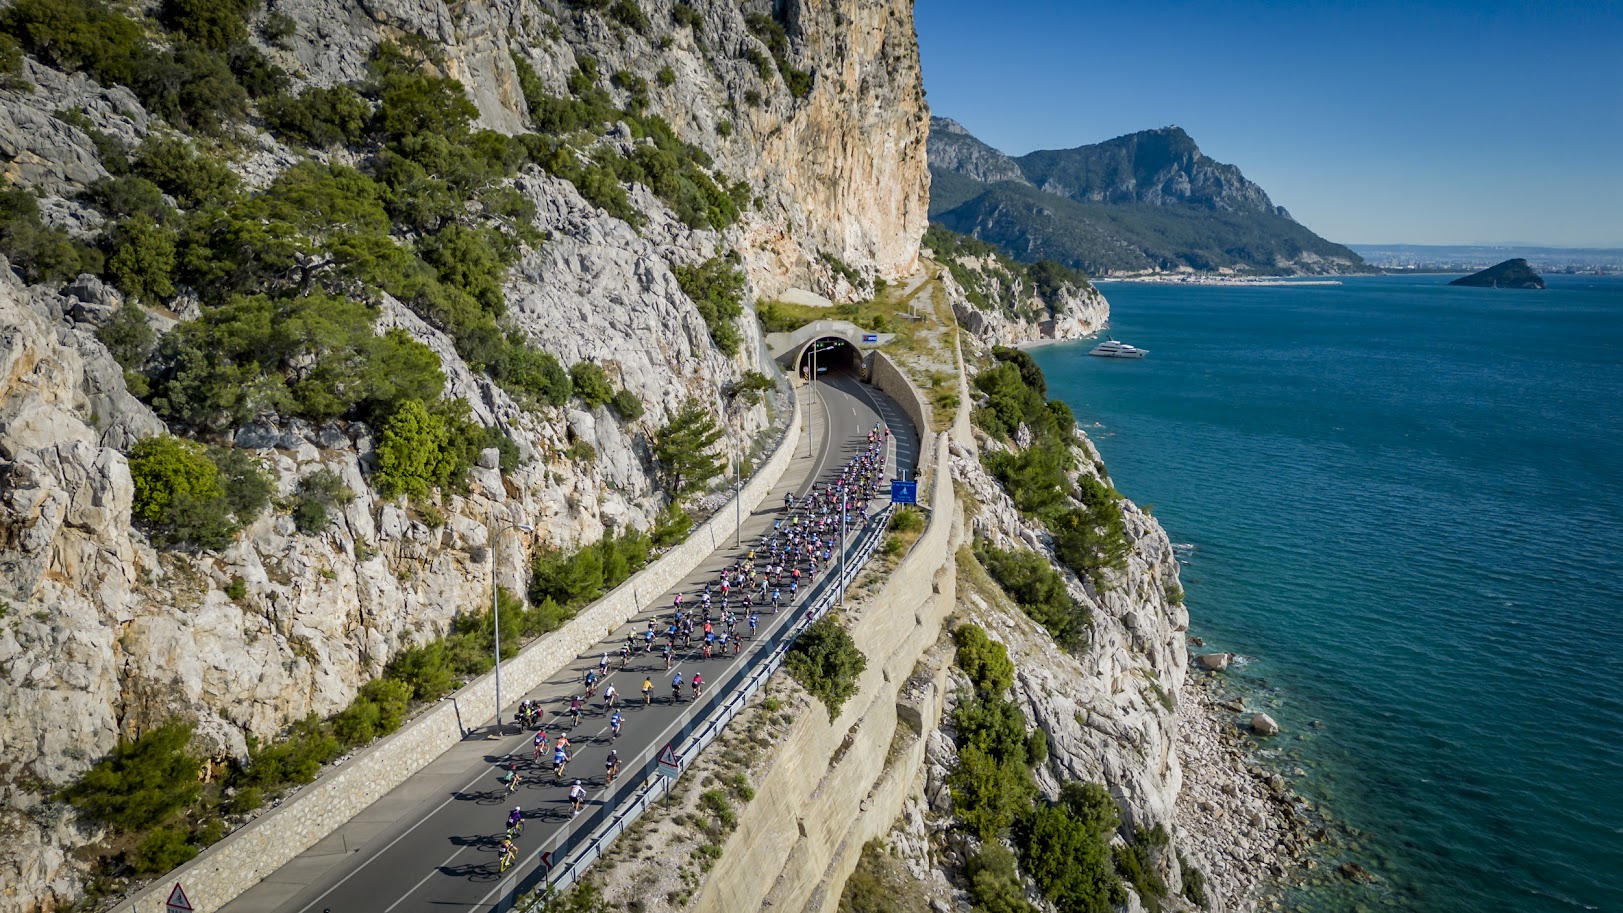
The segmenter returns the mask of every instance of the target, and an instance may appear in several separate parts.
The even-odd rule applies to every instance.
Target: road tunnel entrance
[[[804,379],[810,376],[814,368],[819,375],[834,373],[847,373],[861,377],[861,354],[855,345],[844,339],[832,336],[824,336],[812,340],[802,349],[796,369],[799,376]]]

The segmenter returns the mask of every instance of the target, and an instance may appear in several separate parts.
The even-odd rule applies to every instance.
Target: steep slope
[[[217,35],[159,9],[150,20],[87,0],[29,0],[0,11],[0,40],[26,51],[0,82],[0,149],[6,154],[0,286],[0,739],[4,747],[0,911],[48,909],[79,900],[91,879],[173,859],[116,834],[102,865],[80,849],[111,834],[55,795],[121,742],[179,718],[197,724],[190,746],[218,783],[303,719],[340,713],[402,653],[454,632],[477,636],[496,572],[509,593],[533,592],[531,560],[554,561],[596,543],[651,533],[679,502],[699,512],[715,502],[703,489],[684,498],[655,456],[654,436],[691,403],[727,432],[716,456],[750,459],[786,419],[782,388],[741,395],[734,384],[758,371],[774,387],[756,321],[735,316],[752,295],[794,283],[848,298],[914,266],[926,215],[925,116],[909,4],[890,0],[805,4],[500,2],[486,5],[298,0],[266,10],[225,4]],[[264,480],[251,506],[200,498],[205,510],[155,523],[153,464],[131,450],[167,431],[182,439],[159,453],[207,474]],[[191,808],[163,823],[182,848],[211,837]],[[49,29],[82,26],[105,39],[70,57]],[[131,73],[207,74],[209,95]],[[539,600],[521,617],[544,632],[560,607]],[[492,539],[492,524],[533,522],[538,532]]]
[[[1265,274],[1327,273],[1364,270],[1363,261],[1349,249],[1324,240],[1296,222],[1236,167],[1207,158],[1183,130],[1173,127],[1137,133],[1096,144],[1064,150],[1045,150],[1012,159],[982,144],[955,122],[935,117],[931,134],[932,220],[994,244],[1021,260],[1051,259],[1094,275],[1132,274],[1202,270]]]

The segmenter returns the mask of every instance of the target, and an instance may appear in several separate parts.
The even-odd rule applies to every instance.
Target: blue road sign
[[[862,341],[865,343],[877,343],[879,340],[878,334],[869,333],[863,335]]]
[[[901,504],[917,504],[917,480],[891,480],[891,502]]]

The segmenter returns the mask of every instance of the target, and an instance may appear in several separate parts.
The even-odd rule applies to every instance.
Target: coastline
[[[1235,911],[1279,907],[1271,895],[1317,865],[1311,857],[1314,845],[1326,838],[1324,828],[1311,825],[1302,798],[1294,792],[1288,779],[1256,758],[1262,743],[1241,728],[1240,719],[1251,711],[1243,697],[1230,695],[1221,673],[1203,671],[1193,661],[1177,702],[1177,755],[1184,774],[1177,807],[1177,821],[1195,856]]]

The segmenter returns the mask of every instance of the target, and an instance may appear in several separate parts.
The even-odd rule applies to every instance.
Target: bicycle
[[[516,823],[508,827],[507,832],[507,837],[510,840],[522,834],[524,827],[524,822],[522,818]]]
[[[516,860],[516,848],[510,847],[503,852],[500,858],[499,865],[499,873],[504,873]]]

